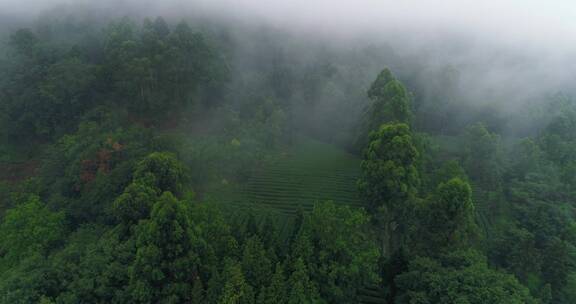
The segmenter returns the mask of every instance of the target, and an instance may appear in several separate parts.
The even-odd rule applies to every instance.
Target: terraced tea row
[[[334,146],[307,138],[302,138],[297,141],[292,148],[279,155],[254,171],[248,178],[235,189],[228,202],[241,209],[256,209],[277,212],[284,214],[294,214],[299,209],[310,212],[316,202],[327,201],[358,207],[362,207],[357,191],[356,183],[360,173],[359,160],[352,155]]]

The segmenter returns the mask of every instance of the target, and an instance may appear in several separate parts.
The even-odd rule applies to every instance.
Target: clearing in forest
[[[335,146],[309,138],[299,137],[291,148],[273,158],[256,170],[240,185],[234,191],[233,195],[226,195],[228,202],[241,207],[259,210],[279,211],[283,213],[292,214],[300,208],[304,211],[310,211],[316,202],[329,200],[341,204],[360,207],[362,206],[358,196],[356,183],[360,173],[360,160],[351,154]]]

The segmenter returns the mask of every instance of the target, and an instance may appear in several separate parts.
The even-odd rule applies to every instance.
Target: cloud
[[[518,99],[528,94],[570,86],[575,81],[576,59],[576,1],[570,0],[336,0],[139,0],[102,0],[98,1],[78,0],[0,0],[0,14],[32,15],[57,4],[89,5],[115,14],[137,12],[142,15],[184,16],[193,14],[205,17],[266,24],[302,35],[316,35],[328,41],[335,40],[343,44],[387,42],[394,46],[399,52],[427,56],[430,64],[456,66],[462,70],[462,80],[470,94],[481,94],[488,91],[499,91],[501,96]]]

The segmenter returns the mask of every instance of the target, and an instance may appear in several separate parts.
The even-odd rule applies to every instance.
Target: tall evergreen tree
[[[393,76],[390,70],[386,68],[378,75],[368,91],[368,96],[371,102],[367,109],[362,121],[356,141],[356,148],[361,151],[369,141],[369,133],[376,130],[383,124],[388,123],[404,123],[409,125],[412,119],[411,98],[409,93],[402,83]]]
[[[191,285],[195,276],[193,272],[198,261],[191,234],[191,227],[185,211],[185,207],[170,192],[165,192],[154,205],[150,219],[141,223],[137,229],[137,248],[136,257],[131,269],[130,283],[134,299],[138,303],[173,303],[189,300],[191,293]]]
[[[420,180],[417,164],[419,157],[419,153],[415,145],[409,126],[401,123],[395,124],[384,124],[378,130],[371,133],[370,142],[364,153],[364,159],[361,163],[362,175],[358,183],[360,192],[371,208],[377,215],[380,227],[382,227],[382,249],[385,256],[391,256],[401,242],[393,239],[404,236],[411,229]]]

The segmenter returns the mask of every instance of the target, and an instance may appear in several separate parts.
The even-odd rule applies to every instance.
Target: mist
[[[239,47],[233,56],[235,64],[245,68],[259,61],[262,46],[255,41],[264,29],[282,34],[289,43],[273,47],[282,49],[282,53],[305,66],[318,60],[324,54],[329,53],[341,59],[357,52],[372,52],[371,59],[363,62],[364,76],[357,75],[358,84],[364,89],[382,67],[388,66],[401,78],[421,79],[420,83],[406,83],[417,101],[443,97],[434,96],[434,80],[448,69],[457,71],[457,79],[453,79],[453,97],[458,103],[487,104],[505,114],[518,112],[528,103],[536,102],[558,92],[571,93],[575,76],[576,52],[576,4],[570,1],[522,1],[518,0],[500,1],[378,1],[374,0],[344,1],[317,0],[311,1],[206,0],[190,1],[52,1],[40,0],[30,1],[2,0],[0,4],[0,18],[9,24],[21,19],[30,22],[47,13],[81,12],[94,18],[113,18],[129,15],[137,17],[160,16],[174,20],[186,19],[208,21],[226,29],[236,37],[235,42]]]

